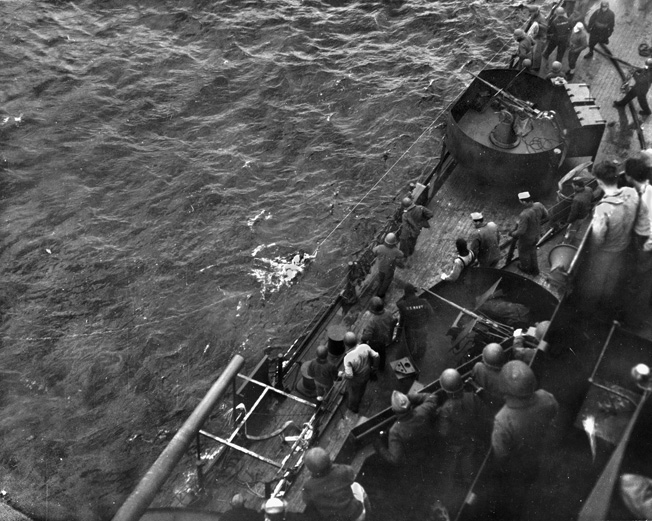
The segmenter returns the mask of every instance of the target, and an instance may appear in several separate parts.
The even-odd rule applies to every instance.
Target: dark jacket
[[[615,24],[615,15],[609,8],[605,11],[598,9],[590,17],[588,25],[588,30],[594,38],[597,36],[597,42],[607,43],[606,42],[613,32]]]
[[[577,220],[582,219],[590,213],[592,205],[593,193],[590,187],[585,187],[580,191],[575,193],[572,200],[570,211],[567,222],[571,223]]]
[[[406,298],[404,297],[397,301],[397,306],[400,314],[399,325],[406,329],[420,329],[426,327],[434,318],[434,312],[428,301],[415,295]]]
[[[314,507],[324,519],[331,521],[352,521],[359,517],[363,510],[363,504],[354,497],[351,486],[355,479],[355,472],[351,466],[339,464],[333,464],[329,472],[321,476],[313,476],[305,482],[302,493],[304,502]]]
[[[395,324],[395,320],[391,312],[385,309],[379,313],[369,312],[369,314],[365,317],[367,321],[361,335],[362,341],[368,343],[376,351],[376,347],[380,348],[388,346],[391,342]]]
[[[572,27],[570,22],[566,15],[557,15],[553,20],[548,28],[548,39],[559,42],[568,42],[570,38]]]
[[[475,252],[478,262],[481,267],[487,267],[491,266],[500,259],[501,255],[499,243],[500,237],[497,225],[491,221],[472,231],[470,248]]]
[[[652,81],[652,70],[647,68],[637,69],[631,74],[635,82],[632,89],[638,96],[645,96],[650,88]]]
[[[537,243],[540,237],[541,221],[549,216],[546,209],[541,203],[536,202],[521,212],[519,219],[517,228],[510,235],[518,239],[519,244],[533,245]]]
[[[337,378],[338,372],[337,367],[326,359],[315,358],[311,363],[310,372],[316,382],[325,387],[330,388]]]
[[[401,238],[412,237],[418,237],[422,228],[426,227],[426,228],[430,227],[428,220],[434,216],[433,212],[423,206],[414,204],[403,211],[401,231],[400,234]]]
[[[404,255],[402,251],[395,246],[391,246],[384,244],[377,245],[373,250],[377,257],[378,271],[387,274],[393,274],[396,267],[404,267],[403,259]]]
[[[529,399],[516,399],[510,398],[498,413],[495,418],[492,436],[492,446],[495,456],[507,466],[513,465],[517,467],[532,462],[537,461],[544,441],[549,432],[558,411],[558,404],[554,396],[545,390],[539,389]]]
[[[504,403],[504,397],[500,387],[500,369],[488,366],[482,362],[477,362],[474,367],[472,373],[472,377],[475,383],[482,388],[481,398],[493,412],[493,414],[497,413]]]
[[[438,432],[440,437],[445,439],[447,447],[454,450],[458,448],[467,447],[471,449],[478,443],[482,423],[485,416],[483,406],[476,395],[471,392],[462,392],[457,395],[450,396],[440,409],[438,420]]]
[[[394,465],[409,465],[423,457],[425,451],[431,450],[436,440],[436,420],[438,412],[436,394],[410,393],[408,397],[414,408],[405,414],[399,416],[390,429],[387,447],[380,443],[376,444],[376,449],[384,460]]]

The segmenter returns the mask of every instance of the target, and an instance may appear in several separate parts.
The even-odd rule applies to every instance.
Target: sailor
[[[560,62],[562,61],[567,48],[572,28],[564,8],[558,7],[554,13],[554,17],[549,25],[547,34],[548,40],[548,45],[542,56],[547,60],[555,49],[557,49],[556,60]]]
[[[375,294],[383,299],[394,277],[396,267],[404,268],[404,255],[397,246],[397,239],[395,233],[388,233],[385,237],[384,244],[378,245],[372,250],[376,254],[378,269],[378,274],[379,286]]]
[[[530,14],[529,27],[527,34],[534,39],[535,44],[531,66],[532,71],[539,71],[541,64],[541,56],[546,46],[548,23],[546,18],[541,12],[539,6],[533,5],[525,5],[523,6]],[[523,67],[527,68],[524,60]]]
[[[391,312],[386,309],[382,299],[378,297],[371,297],[369,305],[369,310],[363,315],[362,322],[364,325],[362,330],[361,339],[363,343],[367,343],[371,348],[379,354],[379,363],[378,368],[380,372],[384,371],[386,358],[386,351],[388,347],[392,342],[393,333],[397,321]]]
[[[480,398],[487,404],[492,418],[500,409],[504,403],[504,397],[500,385],[500,372],[505,360],[505,355],[502,346],[497,343],[489,343],[483,348],[482,355],[482,361],[476,363],[472,371],[472,378],[474,383],[481,389]]]
[[[431,227],[428,221],[434,216],[432,211],[425,207],[420,205],[416,205],[410,197],[405,197],[402,201],[403,210],[400,237],[400,248],[406,258],[413,255],[417,241],[422,229]]]
[[[466,240],[462,238],[457,238],[456,243],[457,255],[454,260],[450,273],[441,273],[440,278],[445,281],[456,282],[464,269],[475,263],[476,257],[474,252],[468,249]]]
[[[316,353],[316,357],[311,363],[311,369],[310,371],[313,376],[317,392],[317,400],[322,401],[332,387],[338,375],[337,367],[333,363],[328,360],[328,346],[325,344],[320,344],[317,348]]]
[[[608,1],[603,0],[600,4],[600,8],[594,12],[589,19],[588,25],[589,35],[589,44],[588,42],[589,51],[583,58],[588,59],[593,57],[595,47],[598,43],[609,44],[609,39],[614,29],[615,23],[615,16],[614,12],[610,10]]]
[[[539,271],[536,245],[540,237],[541,224],[542,220],[548,218],[548,213],[545,207],[541,203],[533,201],[528,191],[517,194],[521,204],[526,207],[519,216],[518,222],[515,228],[510,234],[517,242],[519,257],[518,269],[526,273],[533,275],[538,275]]]
[[[613,102],[614,107],[623,107],[636,97],[640,106],[639,114],[646,116],[652,114],[647,99],[647,93],[652,83],[652,58],[648,58],[645,63],[645,67],[633,70],[632,76],[634,83],[622,99]]]
[[[546,75],[546,79],[551,81],[555,85],[562,85],[567,83],[565,75],[562,71],[562,63],[558,61],[553,61],[550,72]]]
[[[513,360],[506,363],[501,370],[501,383],[506,402],[495,418],[491,439],[493,456],[500,483],[499,497],[503,499],[499,514],[502,519],[518,518],[528,489],[537,477],[546,440],[553,426],[559,407],[553,395],[542,389],[537,389],[537,380],[531,368],[522,361]]]
[[[239,493],[234,495],[230,502],[231,508],[219,516],[221,521],[260,521],[263,519],[263,515],[259,511],[247,508],[246,509],[244,497]]]
[[[604,195],[595,207],[591,227],[588,262],[586,269],[582,273],[580,284],[583,301],[583,307],[587,313],[594,314],[598,308],[607,313],[606,319],[613,319],[613,312],[621,311],[624,294],[621,290],[624,280],[626,258],[632,235],[647,237],[650,233],[650,223],[647,210],[644,204],[639,204],[639,195],[633,187],[618,187],[618,170],[613,161],[605,160],[595,166],[593,172]]]
[[[347,405],[350,411],[357,414],[368,382],[370,380],[372,372],[376,370],[379,362],[379,354],[368,345],[363,343],[358,343],[358,339],[354,332],[347,332],[344,337],[344,344],[347,351],[344,356],[343,363],[344,371],[340,371],[339,376],[345,378],[347,383]]]
[[[588,38],[582,22],[578,21],[574,26],[570,37],[569,44],[568,63],[569,69],[566,76],[567,80],[571,80],[574,74],[578,58],[581,53],[588,45]]]
[[[517,43],[517,48],[515,56],[516,61],[514,68],[520,69],[523,68],[523,61],[526,59],[533,60],[534,41],[532,37],[527,34],[524,30],[519,28],[514,31],[514,38]]]
[[[264,510],[264,521],[286,521],[287,503],[283,499],[276,497],[272,497],[267,500],[264,505],[263,512]]]
[[[625,322],[627,326],[638,328],[650,314],[650,306],[652,306],[652,234],[646,238],[637,236],[633,248],[633,259],[634,265],[630,269],[630,279],[628,285],[629,293],[625,310]],[[640,199],[640,205],[644,205],[648,210],[648,222],[652,230],[652,187],[650,183],[650,176],[651,170],[648,158],[643,152],[637,156],[629,158],[625,161],[625,178],[632,185],[639,195]]]
[[[427,351],[429,344],[429,330],[428,326],[434,321],[435,315],[431,306],[427,300],[417,297],[417,288],[413,285],[408,283],[405,287],[403,297],[396,302],[399,312],[399,331],[404,331],[408,351],[415,362],[420,361]]]
[[[537,350],[547,350],[547,344],[541,345],[541,342],[549,327],[550,321],[546,320],[535,323],[533,334],[529,334],[532,328],[525,332],[520,328],[515,330],[513,334],[513,350],[514,358],[524,362],[530,366]],[[528,344],[536,347],[527,347]]]
[[[492,221],[485,223],[483,214],[479,212],[472,212],[471,217],[475,231],[471,234],[470,245],[476,256],[480,267],[497,267],[501,256],[499,244],[500,240],[500,234],[497,225]]]
[[[439,438],[445,443],[446,452],[442,466],[442,474],[447,477],[447,490],[442,497],[450,497],[453,484],[462,485],[467,490],[477,469],[476,454],[482,440],[482,433],[488,436],[488,429],[482,429],[489,424],[485,422],[486,415],[483,405],[476,394],[464,390],[464,383],[460,374],[455,368],[444,369],[440,377],[441,388],[446,392],[446,400],[439,410],[437,421]]]
[[[569,224],[582,219],[589,215],[592,207],[593,191],[585,185],[584,179],[580,178],[573,178],[572,185],[574,193],[569,214],[565,224]]]
[[[355,472],[351,466],[332,463],[329,453],[320,447],[316,447],[308,450],[305,455],[304,460],[306,466],[312,475],[304,484],[302,494],[304,503],[310,508],[315,509],[322,519],[332,521],[364,521],[366,514],[369,509],[369,502],[363,487],[355,481]]]
[[[387,439],[382,432],[381,437],[375,440],[374,446],[377,453],[389,464],[409,468],[412,474],[414,465],[424,463],[436,442],[436,435],[435,422],[438,412],[438,399],[435,393],[413,393],[405,394],[395,390],[391,394],[391,408],[397,418],[391,427]]]

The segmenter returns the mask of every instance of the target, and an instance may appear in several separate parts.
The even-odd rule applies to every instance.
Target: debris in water
[[[260,246],[256,248],[252,254],[259,265],[252,269],[252,273],[257,280],[262,284],[261,292],[264,297],[267,292],[273,292],[278,290],[285,285],[289,285],[297,280],[299,276],[313,259],[315,258],[316,254],[308,254],[301,250],[290,258],[286,258],[278,256],[274,258],[255,257],[261,250],[275,245],[275,242],[267,246]]]
[[[596,452],[596,441],[595,418],[592,416],[588,416],[582,420],[583,427],[589,438],[590,445],[593,459],[595,462]]]
[[[262,210],[262,211],[252,218],[248,219],[247,224],[249,228],[253,230],[253,226],[258,222],[262,220],[267,220],[271,218],[273,214],[267,212],[266,210]]]

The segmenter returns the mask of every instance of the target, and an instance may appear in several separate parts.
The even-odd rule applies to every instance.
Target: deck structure
[[[239,431],[232,439],[225,434],[210,432],[210,426],[205,427],[206,438],[242,445],[244,449],[218,449],[222,456],[205,466],[213,467],[205,474],[203,487],[210,491],[209,499],[198,504],[204,509],[219,512],[228,508],[228,499],[236,493],[243,494],[249,507],[259,507],[263,498],[278,486],[279,479],[290,478],[293,483],[286,493],[291,511],[303,511],[300,491],[307,474],[300,471],[301,455],[294,448],[318,435],[321,446],[359,471],[370,451],[351,446],[350,432],[358,425],[387,409],[391,392],[434,385],[442,370],[468,361],[452,348],[448,330],[460,317],[460,310],[439,301],[436,311],[441,319],[430,334],[437,349],[429,351],[417,378],[398,378],[388,364],[407,355],[404,344],[397,344],[389,351],[387,368],[368,388],[361,406],[361,415],[353,414],[341,405],[344,385],[337,383],[325,406],[315,407],[316,402],[307,397],[302,400],[290,399],[271,390],[248,411],[247,435],[260,436],[279,430],[287,420],[295,424],[280,434],[262,440],[246,440]],[[385,301],[392,312],[406,282],[426,290],[440,282],[440,274],[449,268],[455,255],[454,242],[457,237],[469,237],[473,230],[470,212],[481,211],[487,221],[494,221],[500,230],[504,254],[509,244],[509,234],[521,209],[516,191],[480,184],[471,176],[457,170],[444,181],[427,205],[435,214],[429,229],[424,229],[406,269],[398,270]],[[621,77],[608,59],[597,53],[591,61],[581,58],[573,82],[576,90],[587,90],[599,108],[600,117],[606,121],[606,128],[596,161],[604,159],[624,159],[641,148],[641,137],[645,143],[652,143],[652,127],[632,119],[635,114],[612,107],[612,101],[620,96]],[[310,339],[304,339],[307,347],[288,369],[283,384],[283,392],[293,392],[301,376],[301,363],[313,357],[317,344],[328,342],[327,327],[336,324],[359,333],[366,304],[375,287],[374,270],[360,288],[360,302],[351,305],[339,300],[320,320]],[[645,60],[636,53],[637,42],[645,40],[650,24],[645,16],[652,6],[640,6],[629,1],[612,5],[617,21],[610,47],[613,55],[638,65]],[[539,250],[540,276],[529,278],[559,298],[558,289],[552,282],[548,257],[552,243],[544,243]],[[250,376],[268,385],[275,385],[268,376],[274,372],[267,364],[260,364]],[[538,198],[549,208],[560,201],[554,189]],[[644,338],[652,338],[652,313],[642,329],[636,332]],[[187,506],[189,499],[187,494],[177,494],[174,506]],[[507,271],[519,273],[513,262],[504,267]],[[241,386],[236,393],[240,401],[246,393]],[[296,438],[300,433],[305,435],[303,441]]]

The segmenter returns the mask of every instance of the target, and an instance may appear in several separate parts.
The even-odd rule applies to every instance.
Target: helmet
[[[397,244],[397,239],[395,234],[393,233],[388,233],[385,237],[384,241],[386,244],[393,245]]]
[[[375,296],[371,298],[370,303],[370,311],[378,313],[384,310],[384,304],[382,299],[377,296]]]
[[[532,67],[532,60],[528,59],[524,59],[522,64],[523,66],[523,68],[528,68]]]
[[[541,340],[544,336],[547,331],[550,324],[550,321],[542,321],[537,324],[535,330],[535,337],[537,340]]]
[[[524,38],[526,34],[524,30],[519,28],[515,30],[513,34],[516,39],[520,39]]]
[[[565,17],[566,13],[566,10],[563,8],[562,7],[558,7],[555,11],[555,15],[559,16],[564,15]]]
[[[502,367],[500,375],[500,384],[502,392],[509,396],[520,398],[528,398],[533,394],[536,389],[537,383],[536,378],[531,368],[523,362],[518,360],[513,360],[508,362]]]
[[[318,359],[323,359],[327,358],[328,354],[328,346],[325,344],[319,344],[316,350],[316,354]]]
[[[391,407],[392,411],[398,414],[404,413],[408,411],[411,407],[411,403],[407,395],[398,391],[394,390],[391,396]]]
[[[345,345],[345,346],[349,348],[354,347],[358,344],[358,340],[356,334],[352,332],[347,332],[344,337],[343,341]]]
[[[552,64],[551,69],[556,72],[561,71],[562,67],[562,63],[558,61],[554,61]]]
[[[236,493],[232,498],[230,504],[235,508],[239,508],[244,507],[245,500],[244,499],[242,495],[238,493]]]
[[[485,346],[482,353],[483,362],[488,366],[494,368],[500,368],[503,364],[503,349],[501,345],[497,343],[490,343]]]
[[[646,67],[648,67],[652,66],[652,58],[647,58],[649,59],[646,59],[645,63]]]
[[[410,197],[406,197],[402,199],[402,205],[403,207],[407,207],[411,206],[412,202],[413,202],[411,198]]]
[[[322,447],[316,447],[307,451],[304,460],[306,466],[313,475],[319,475],[324,473],[331,468],[332,463],[329,454]]]
[[[280,514],[284,513],[286,509],[286,505],[285,501],[281,499],[276,497],[272,497],[266,501],[264,506],[264,510],[266,514]]]
[[[451,393],[455,393],[461,391],[463,387],[463,382],[460,373],[455,369],[450,368],[443,371],[440,377],[440,382],[441,386],[446,392]]]

